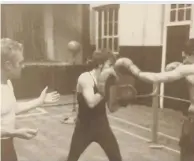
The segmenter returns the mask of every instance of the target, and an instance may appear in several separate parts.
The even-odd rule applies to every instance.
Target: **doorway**
[[[180,26],[169,26],[167,29],[167,40],[166,59],[166,64],[177,61],[180,62],[182,62],[182,51],[184,47],[185,42],[189,39],[190,25],[184,25]],[[187,99],[189,98],[187,86],[185,79],[181,79],[181,80],[171,83],[165,84],[165,95],[170,96],[182,98]],[[184,111],[188,109],[185,107],[188,107],[187,103],[171,100],[164,99],[164,107],[171,108],[176,110],[180,110],[184,112]]]

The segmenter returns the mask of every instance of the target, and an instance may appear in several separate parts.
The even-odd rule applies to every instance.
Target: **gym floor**
[[[182,113],[167,109],[160,110],[159,119],[159,145],[163,145],[162,148],[158,148],[154,149],[149,147],[154,145],[150,143],[151,137],[151,133],[150,129],[152,125],[152,109],[149,107],[136,105],[130,106],[130,105],[126,108],[120,110],[113,114],[109,114],[109,120],[114,133],[118,141],[123,159],[123,161],[175,161],[179,160],[179,154],[178,139],[180,134]],[[33,140],[24,140],[16,139],[15,142],[19,161],[64,161],[68,153],[72,134],[73,133],[74,125],[61,124],[60,120],[71,112],[72,103],[67,105],[59,106],[54,105],[49,107],[39,108],[25,115],[23,115],[17,118],[17,127],[24,127],[39,128],[39,133]],[[108,160],[102,150],[97,144],[93,143],[88,147],[79,160],[82,161],[106,161]],[[71,96],[65,96],[61,98],[61,102],[71,103]]]

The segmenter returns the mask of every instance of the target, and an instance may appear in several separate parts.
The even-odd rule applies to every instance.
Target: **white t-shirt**
[[[9,81],[8,79],[7,84],[1,84],[1,128],[8,129],[15,129],[15,119],[16,115],[15,114],[15,109],[17,105],[16,99],[14,93],[12,84],[10,80]],[[5,137],[1,137],[1,139],[7,139]]]

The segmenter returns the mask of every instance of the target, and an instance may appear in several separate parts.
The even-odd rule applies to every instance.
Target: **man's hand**
[[[41,93],[40,97],[39,98],[41,104],[46,103],[54,103],[58,101],[59,101],[60,97],[60,94],[59,93],[55,91],[50,93],[47,93],[48,87],[46,87]]]
[[[57,102],[60,98],[60,94],[59,93],[55,91],[56,92],[47,93],[47,91],[48,87],[46,87],[41,93],[40,97],[36,99],[30,101],[24,102],[19,102],[17,107],[15,111],[17,113],[15,114],[20,114],[28,111],[38,107],[44,104],[45,103],[53,103]]]
[[[178,66],[183,65],[181,62],[173,62],[168,64],[167,63],[165,70],[166,71],[170,71],[175,70]]]
[[[14,133],[13,136],[18,138],[23,139],[29,140],[36,136],[38,132],[38,129],[23,128],[19,128],[21,129],[17,129]]]

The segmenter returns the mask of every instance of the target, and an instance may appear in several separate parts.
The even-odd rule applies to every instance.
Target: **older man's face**
[[[16,78],[20,78],[22,69],[23,67],[23,60],[24,62],[23,52],[19,51],[16,51],[16,53],[13,57],[11,61],[7,61],[6,66],[6,70],[7,68],[8,75],[10,78],[10,79],[14,78],[12,79]]]

